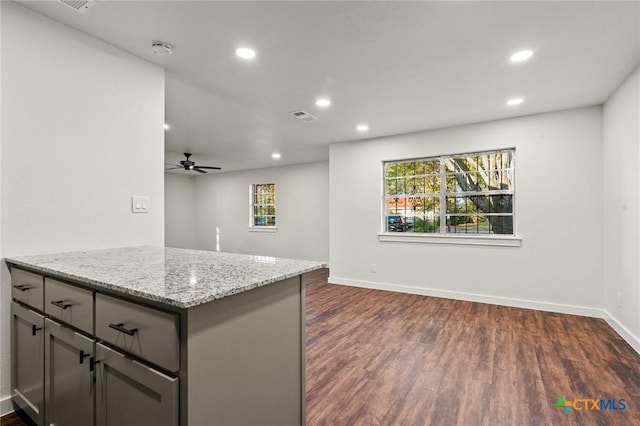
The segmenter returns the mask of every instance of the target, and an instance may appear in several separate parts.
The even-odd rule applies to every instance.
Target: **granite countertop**
[[[325,267],[323,262],[184,249],[145,246],[40,255],[5,258],[7,263],[28,268],[32,270],[84,283],[180,308],[188,308]]]

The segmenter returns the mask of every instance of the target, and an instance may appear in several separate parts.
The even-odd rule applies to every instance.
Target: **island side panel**
[[[223,425],[227,426],[257,424],[263,425],[294,426],[305,424],[304,302],[304,290],[302,277],[298,276],[191,308],[187,312],[187,404],[189,425]]]

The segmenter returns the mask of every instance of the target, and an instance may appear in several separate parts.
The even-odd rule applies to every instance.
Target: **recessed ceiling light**
[[[256,53],[253,49],[247,48],[237,48],[235,52],[238,57],[245,59],[251,59],[255,58],[256,54]]]
[[[521,62],[526,60],[532,57],[534,52],[531,50],[522,50],[512,54],[510,57],[510,61],[513,62]]]
[[[356,128],[357,131],[363,132],[368,130],[369,128],[370,127],[366,124],[359,124]]]
[[[519,105],[523,103],[523,98],[519,98],[514,98],[510,99],[505,103],[509,106],[515,106]]]
[[[281,158],[281,154],[279,153],[274,153],[271,155],[272,159],[279,159]]]
[[[170,125],[168,123],[164,123],[164,130],[168,130],[170,129]]]
[[[321,98],[316,101],[316,105],[320,107],[327,107],[332,104],[330,100],[325,98]]]

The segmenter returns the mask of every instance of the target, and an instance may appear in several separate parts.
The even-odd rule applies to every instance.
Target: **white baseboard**
[[[640,354],[640,338],[634,335],[614,317],[606,310],[603,310],[604,318],[611,327],[637,352]]]
[[[329,276],[328,283],[374,289],[421,295],[459,300],[492,304],[513,307],[584,316],[590,317],[603,318],[603,310],[601,309],[579,306],[536,301],[460,292],[434,289],[419,287],[376,282],[356,280]]]
[[[334,284],[397,292],[460,300],[529,309],[599,318],[603,318],[634,350],[640,354],[640,339],[632,333],[607,311],[602,309],[579,306],[527,300],[460,292],[434,289],[369,281],[356,280],[329,276],[328,283]]]
[[[3,416],[12,412],[15,411],[13,406],[11,402],[11,398],[12,397],[8,396],[1,399],[0,400],[0,416]]]

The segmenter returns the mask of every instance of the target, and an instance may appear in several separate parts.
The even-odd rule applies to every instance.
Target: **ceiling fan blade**
[[[207,169],[220,170],[223,168],[219,167],[203,166],[196,166],[201,169]]]
[[[206,174],[207,172],[203,170],[202,170],[198,167],[194,167],[192,170],[196,171],[200,173]]]
[[[168,166],[183,167],[177,164],[163,163],[166,165],[164,166]]]
[[[165,171],[173,170],[178,169],[183,169],[183,167],[179,166],[175,166],[177,167],[166,168]]]

